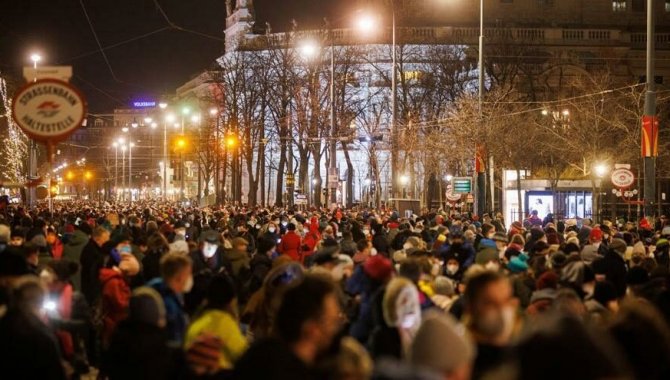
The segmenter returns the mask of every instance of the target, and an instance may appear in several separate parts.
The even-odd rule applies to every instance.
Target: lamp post
[[[133,199],[132,198],[132,149],[135,145],[131,141],[128,145],[129,156],[128,169],[128,179],[129,199],[129,203],[132,203]]]
[[[163,139],[164,137],[163,146],[163,196],[166,201],[167,197],[167,182],[168,164],[169,166],[168,157],[168,141],[167,136],[168,124],[173,124],[175,121],[175,116],[172,114],[167,114],[164,119],[164,134]]]
[[[405,199],[407,198],[407,194],[406,187],[409,182],[410,179],[408,175],[405,174],[400,177],[400,181],[403,187],[402,194],[403,199]]]
[[[602,189],[602,182],[603,178],[606,174],[608,169],[604,163],[599,163],[594,166],[594,172],[597,178],[598,178],[598,182],[597,186],[598,192],[597,196],[593,198],[596,202],[594,210],[599,221],[601,219],[600,215],[602,206],[601,205],[602,197],[601,199]],[[595,221],[595,216],[594,219]]]
[[[121,144],[122,156],[122,194],[121,199],[125,198],[125,191],[126,187],[125,178],[125,153],[127,148],[127,144],[123,144],[122,146]]]
[[[642,139],[644,167],[644,192],[645,216],[651,216],[654,212],[654,205],[656,201],[656,181],[655,181],[658,132],[658,123],[656,115],[655,63],[655,13],[653,0],[647,0],[647,10],[646,81],[646,87],[642,128]]]
[[[119,199],[118,198],[118,151],[119,143],[115,141],[112,145],[115,151],[114,172],[114,180],[115,198]]]

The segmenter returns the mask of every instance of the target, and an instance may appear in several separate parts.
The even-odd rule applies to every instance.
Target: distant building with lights
[[[551,60],[560,60],[562,79],[607,67],[617,77],[626,82],[645,80],[646,0],[484,0],[485,60],[502,60],[506,57],[485,55],[503,45],[523,45],[532,55],[529,65],[534,70],[542,70]],[[479,1],[396,0],[397,44],[419,51],[429,46],[467,46],[466,52],[474,56],[479,33]],[[517,218],[514,212],[529,211],[533,202],[541,202],[544,215],[549,212],[567,217],[591,217],[591,186],[588,181],[572,180],[559,181],[554,193],[547,178],[536,178],[529,172],[522,172],[521,186],[523,194],[522,205],[517,202],[515,173],[504,169],[499,177],[495,209],[503,211],[508,222]],[[361,68],[361,75],[355,78],[361,92],[381,89],[380,96],[390,96],[389,82],[377,73],[392,70],[388,54],[391,37],[389,1],[377,0],[360,0],[359,8],[371,9],[381,15],[380,21],[387,26],[374,36],[362,41],[359,35],[345,24],[335,22],[329,35],[334,46],[365,45],[370,51],[369,60],[377,66],[377,71]],[[262,51],[272,48],[267,41],[288,40],[289,31],[270,32],[256,23],[251,0],[233,0],[228,2],[225,35],[227,55],[248,51]],[[657,83],[663,89],[670,78],[670,0],[655,2],[656,14]],[[356,169],[353,194],[339,193],[341,203],[348,195],[358,202],[364,201],[370,174],[367,154],[357,147],[368,143],[379,136],[370,136],[358,131],[351,151]],[[381,198],[388,199],[390,186],[389,156],[386,136],[390,127],[389,110],[384,110],[382,117],[385,128],[377,150],[380,170]],[[208,82],[199,76],[178,89],[178,97],[183,98],[207,88]],[[411,184],[413,193],[419,193],[433,185],[425,178],[417,178]],[[342,152],[337,150],[338,178],[340,182],[345,176]],[[277,148],[268,147],[266,160],[276,160]],[[412,71],[412,62],[404,62],[407,71],[399,75],[421,75]],[[318,35],[323,31],[297,31],[303,37]],[[472,175],[472,167],[462,168],[461,175]],[[328,169],[324,166],[321,170],[324,181]]]

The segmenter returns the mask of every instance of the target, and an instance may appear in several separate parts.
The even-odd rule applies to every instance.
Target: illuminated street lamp
[[[159,108],[162,110],[166,109],[168,105],[168,104],[164,102],[160,102],[159,104]]]
[[[604,177],[607,171],[607,167],[605,164],[599,163],[601,164],[596,164],[594,168],[596,176],[600,178]]]
[[[410,180],[410,178],[408,175],[404,174],[400,177],[400,183],[402,184],[403,188],[403,195],[402,193],[403,198],[407,198],[407,194],[406,187]]]
[[[454,177],[450,174],[446,174],[448,175],[445,175],[444,179],[446,180],[444,181],[450,182],[453,178]]]
[[[299,47],[300,54],[304,57],[310,59],[317,55],[318,49],[318,45],[312,41],[304,41]]]
[[[30,56],[30,59],[33,63],[33,68],[36,69],[37,67],[38,61],[39,63],[42,59],[42,57],[40,54],[36,53],[32,53]]]
[[[356,28],[360,31],[366,33],[372,33],[375,29],[377,25],[377,20],[370,15],[364,14],[357,18],[355,24]]]
[[[218,114],[218,110],[216,108],[212,108],[209,110],[209,114],[212,116],[216,116]]]

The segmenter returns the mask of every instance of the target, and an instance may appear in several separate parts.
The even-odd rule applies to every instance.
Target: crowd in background
[[[670,379],[670,223],[665,216],[632,222],[542,218],[534,213],[507,226],[500,214],[479,216],[427,209],[403,218],[395,209],[315,209],[304,211],[276,208],[212,207],[198,208],[163,202],[139,202],[130,206],[79,202],[58,204],[53,211],[10,206],[1,211],[0,227],[0,379],[76,379],[93,375],[100,379],[632,379]]]

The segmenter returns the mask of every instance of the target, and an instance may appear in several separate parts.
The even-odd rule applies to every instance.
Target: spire
[[[228,52],[236,50],[240,42],[240,40],[244,38],[246,34],[250,33],[254,22],[253,7],[253,0],[226,0],[226,28],[225,32],[226,42],[226,52]]]

